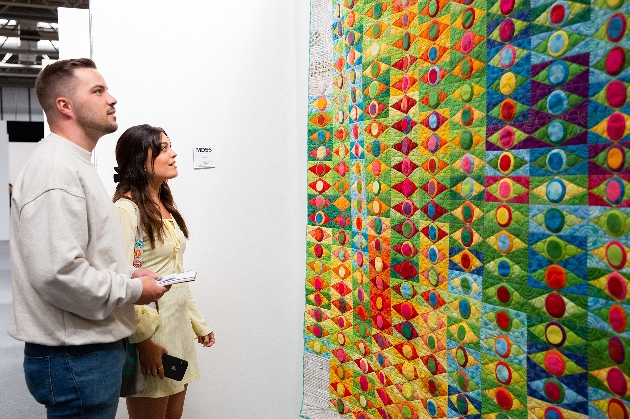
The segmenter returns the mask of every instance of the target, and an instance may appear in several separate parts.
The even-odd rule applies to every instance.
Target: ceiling
[[[36,77],[41,67],[42,58],[58,59],[57,7],[88,9],[90,0],[0,0],[0,86],[13,86],[34,87]]]

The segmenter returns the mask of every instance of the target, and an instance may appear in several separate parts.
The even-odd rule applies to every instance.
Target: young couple
[[[114,100],[94,63],[89,58],[56,61],[41,72],[36,83],[36,94],[47,118],[52,133],[41,141],[19,176],[12,194],[10,243],[13,298],[13,315],[8,331],[11,336],[25,342],[24,370],[27,385],[34,398],[46,407],[48,418],[116,418],[123,365],[126,359],[125,338],[137,343],[142,371],[149,374],[147,390],[126,400],[130,418],[181,418],[187,383],[199,377],[193,342],[195,338],[206,347],[214,345],[214,334],[199,314],[187,284],[176,284],[169,288],[158,286],[155,279],[162,275],[183,271],[183,259],[188,229],[174,202],[166,181],[177,176],[176,157],[169,139],[161,128],[142,125],[130,128],[120,137],[116,149],[119,178],[113,206],[91,161],[91,153],[101,137],[117,130]],[[161,358],[165,352],[188,361],[188,369],[182,382],[164,379]],[[138,219],[143,237],[142,268],[133,267]],[[156,310],[145,305],[156,301]]]

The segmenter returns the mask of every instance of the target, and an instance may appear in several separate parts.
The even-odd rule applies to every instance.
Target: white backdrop
[[[118,132],[102,139],[96,149],[96,164],[109,192],[113,192],[114,145],[117,138],[129,126],[146,123],[163,127],[169,135],[176,153],[180,176],[170,183],[177,203],[191,231],[184,267],[198,269],[198,281],[191,286],[199,308],[215,331],[217,343],[213,348],[197,350],[202,378],[190,385],[183,417],[269,419],[298,418],[302,388],[302,326],[304,297],[306,205],[306,137],[309,1],[183,1],[151,0],[91,0],[93,58],[117,100]],[[217,168],[193,170],[192,147],[211,146],[217,153]]]

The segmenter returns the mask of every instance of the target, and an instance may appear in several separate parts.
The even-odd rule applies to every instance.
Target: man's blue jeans
[[[54,347],[29,343],[25,343],[24,369],[27,387],[37,402],[46,406],[48,418],[114,419],[117,411],[123,366],[126,359],[126,351],[122,340],[112,343]]]

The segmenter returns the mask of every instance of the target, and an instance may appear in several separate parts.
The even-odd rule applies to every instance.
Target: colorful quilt
[[[308,142],[308,202],[303,418],[384,419],[388,418],[553,419],[575,418],[628,419],[630,408],[630,284],[630,71],[629,0],[311,0]]]

